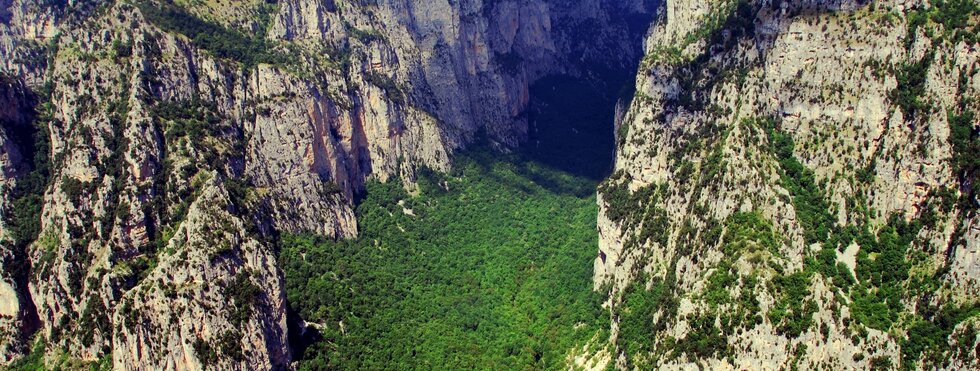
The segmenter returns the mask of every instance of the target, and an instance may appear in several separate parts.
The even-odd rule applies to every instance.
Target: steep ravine
[[[0,89],[4,93],[0,104],[4,109],[0,118],[5,124],[0,130],[0,140],[3,150],[0,160],[0,191],[14,196],[0,201],[7,203],[0,206],[0,228],[10,241],[2,246],[2,266],[0,270],[2,277],[2,296],[4,300],[1,316],[3,320],[1,326],[5,331],[2,335],[4,351],[9,352],[11,346],[36,330],[39,324],[37,312],[28,289],[30,262],[27,256],[28,246],[36,232],[36,226],[12,229],[12,225],[20,225],[22,220],[37,218],[39,211],[38,205],[43,185],[46,181],[46,133],[42,133],[34,124],[36,117],[34,95],[21,83],[11,80],[4,80]],[[13,178],[26,173],[19,180],[15,183]],[[21,334],[13,329],[23,329]]]
[[[980,369],[980,232],[977,176],[980,172],[980,5],[974,0],[797,1],[713,0],[391,0],[105,1],[0,0],[0,362],[13,368],[181,369],[573,368],[608,369]]]
[[[278,255],[279,238],[286,235],[315,234],[328,239],[356,238],[359,231],[354,199],[370,195],[366,184],[395,182],[415,193],[420,171],[451,172],[455,153],[480,140],[495,152],[523,152],[521,144],[547,137],[529,133],[531,87],[546,76],[562,75],[602,82],[596,71],[630,71],[641,55],[638,47],[655,4],[642,1],[398,1],[358,2],[293,0],[220,3],[173,1],[58,1],[0,0],[0,49],[4,97],[20,94],[33,98],[4,114],[0,127],[0,205],[3,272],[0,350],[5,361],[44,362],[47,366],[186,369],[215,368],[286,369],[299,357],[290,344],[289,306]],[[34,136],[23,135],[24,120],[9,115],[33,111]],[[611,94],[604,92],[603,107],[611,106]],[[598,178],[609,169],[602,164],[593,175]]]
[[[601,76],[549,76],[533,84],[529,92],[529,142],[510,154],[497,153],[487,141],[453,156],[453,168],[449,172],[421,171],[412,192],[406,192],[398,182],[370,183],[355,211],[359,228],[358,238],[336,241],[306,234],[281,236],[279,249],[288,302],[296,320],[291,331],[294,356],[300,369],[430,368],[441,369],[507,368],[559,369],[586,364],[589,349],[601,349],[609,327],[608,313],[601,306],[602,297],[592,290],[592,257],[597,247],[595,190],[599,180],[610,173],[612,162],[616,97],[632,72],[626,69]],[[596,367],[610,363],[608,359],[587,360]]]

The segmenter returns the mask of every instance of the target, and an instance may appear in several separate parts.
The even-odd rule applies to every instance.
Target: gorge
[[[246,0],[0,0],[0,312],[0,366],[15,370],[73,369],[980,369],[978,284],[980,239],[975,183],[980,164],[978,117],[980,8],[974,0],[798,1],[708,0]]]

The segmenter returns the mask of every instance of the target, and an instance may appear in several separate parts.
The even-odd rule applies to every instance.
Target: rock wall
[[[528,86],[542,76],[559,73],[582,74],[593,68],[624,68],[640,53],[632,46],[647,27],[625,19],[651,13],[649,3],[608,1],[369,1],[353,2],[289,0],[233,2],[123,2],[0,0],[0,71],[37,98],[16,112],[35,112],[37,132],[29,146],[7,140],[14,124],[6,119],[0,127],[0,186],[22,190],[0,195],[1,230],[30,230],[25,240],[0,232],[4,256],[0,350],[6,361],[26,352],[35,340],[81,364],[103,362],[118,368],[202,369],[211,368],[283,369],[290,364],[284,297],[275,255],[275,237],[280,233],[315,233],[341,239],[358,235],[352,201],[368,179],[412,181],[417,168],[449,169],[452,153],[482,136],[504,151],[526,138]],[[37,206],[16,220],[6,217],[16,202]],[[31,165],[28,159],[39,153],[48,160]]]
[[[977,224],[976,167],[964,158],[975,158],[977,147],[978,52],[976,47],[977,13],[976,3],[809,1],[796,2],[668,0],[646,43],[647,53],[637,78],[637,92],[619,129],[616,173],[599,188],[600,250],[595,262],[595,288],[607,293],[613,321],[611,340],[618,368],[896,368],[977,368],[975,315]]]

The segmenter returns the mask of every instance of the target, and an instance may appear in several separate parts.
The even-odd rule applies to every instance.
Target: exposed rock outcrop
[[[285,316],[285,298],[274,255],[267,245],[242,233],[246,229],[245,222],[226,210],[234,208],[228,195],[210,175],[204,182],[201,193],[191,206],[185,220],[169,239],[157,265],[137,286],[123,295],[112,319],[115,328],[112,341],[113,365],[118,369],[138,369],[148,364],[167,369],[198,369],[212,367],[219,369],[285,369],[290,362],[290,350],[287,343]]]
[[[24,246],[4,250],[3,273],[25,268],[23,287],[4,274],[2,313],[26,312],[39,320],[38,340],[84,363],[110,359],[114,367],[180,369],[219,368],[282,369],[291,361],[280,275],[275,262],[275,236],[279,233],[315,233],[336,238],[357,236],[352,200],[368,179],[402,179],[410,186],[417,168],[449,169],[451,154],[483,135],[501,149],[516,147],[527,135],[528,86],[543,75],[588,73],[582,66],[623,67],[639,54],[631,45],[646,27],[621,16],[650,13],[645,2],[575,1],[397,1],[345,2],[292,0],[221,3],[146,1],[124,2],[0,0],[0,72],[37,93],[37,126],[49,164],[38,172],[30,196],[38,208],[11,228],[33,225]],[[0,126],[0,187],[12,187],[34,169],[23,162],[34,155],[9,144],[9,125]],[[25,351],[33,328],[4,315],[0,348],[6,361]],[[2,192],[0,210],[7,220],[7,207],[28,193]],[[24,257],[11,267],[6,257],[18,252]],[[603,42],[584,41],[583,33]]]
[[[613,322],[612,338],[620,367],[693,367],[755,369],[796,368],[977,367],[975,322],[977,269],[975,263],[977,199],[973,187],[976,171],[963,156],[976,156],[978,71],[976,3],[970,1],[945,3],[820,1],[788,2],[668,0],[646,44],[647,53],[637,79],[637,91],[619,131],[616,172],[600,189],[600,251],[595,263],[595,287],[608,293]]]

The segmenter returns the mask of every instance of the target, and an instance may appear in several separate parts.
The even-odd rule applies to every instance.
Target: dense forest
[[[313,236],[283,236],[279,259],[285,275],[288,301],[306,327],[293,331],[301,369],[358,369],[395,368],[456,369],[487,368],[522,369],[561,368],[573,346],[585,346],[594,335],[607,338],[608,314],[602,308],[600,295],[592,291],[592,262],[597,246],[595,201],[592,182],[520,158],[483,151],[458,156],[450,175],[424,171],[417,181],[418,191],[406,192],[400,182],[372,183],[357,209],[360,237],[354,240],[333,241]]]

